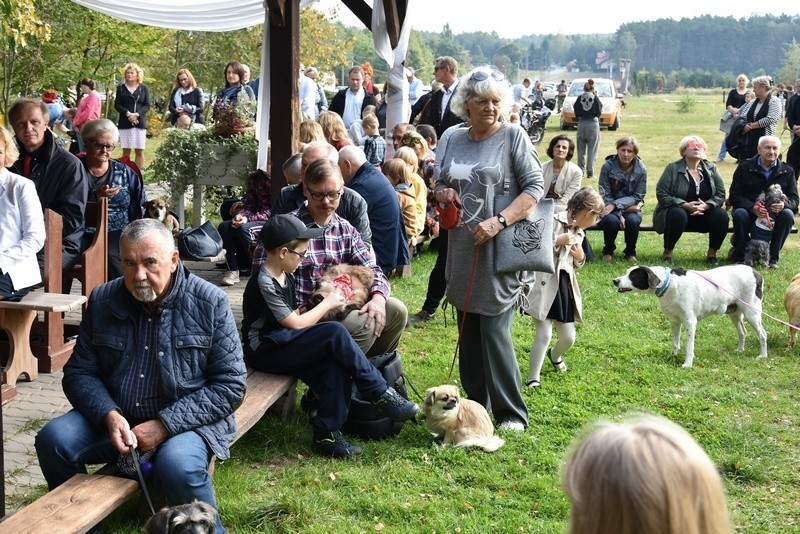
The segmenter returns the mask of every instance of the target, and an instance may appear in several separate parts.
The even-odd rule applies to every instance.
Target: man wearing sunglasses
[[[458,62],[450,56],[443,56],[436,59],[434,65],[434,76],[436,81],[442,84],[442,88],[433,94],[430,101],[420,122],[422,124],[428,124],[434,127],[439,138],[447,128],[462,122],[462,120],[450,110],[449,103],[458,83]]]
[[[84,214],[88,193],[88,178],[81,162],[55,142],[54,135],[47,127],[49,116],[49,110],[46,104],[38,100],[30,99],[19,99],[11,104],[7,113],[8,121],[13,129],[20,154],[19,159],[10,170],[33,181],[43,209],[49,208],[61,215],[63,219],[63,230],[62,269],[66,271],[72,268],[79,258],[81,251],[81,242],[84,231]],[[39,254],[40,269],[44,258]]]

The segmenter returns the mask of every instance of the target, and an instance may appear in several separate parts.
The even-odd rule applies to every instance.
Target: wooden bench
[[[82,254],[76,266],[66,274],[78,280],[81,285],[81,294],[87,298],[95,287],[106,282],[108,254],[107,222],[108,218],[108,201],[104,197],[95,202],[88,202],[85,212],[86,224],[96,228],[92,243]],[[57,312],[46,312],[41,322],[35,325],[34,330],[38,335],[38,340],[31,347],[38,360],[39,371],[47,373],[61,370],[72,353],[75,342],[72,338],[77,332],[77,328],[65,327],[62,314]],[[62,256],[62,233],[63,225],[61,215],[47,208],[44,213],[46,233],[47,237],[44,249],[44,270],[43,275],[45,292],[60,293],[63,287]]]
[[[38,377],[38,362],[32,351],[30,342],[31,328],[38,312],[57,314],[76,310],[87,301],[86,296],[69,295],[39,291],[30,292],[18,302],[0,300],[0,327],[8,334],[8,357],[3,371],[2,402],[5,403],[16,395],[16,380],[24,374],[29,382]]]
[[[115,475],[116,467],[109,463],[94,474],[81,474],[73,476],[69,481],[16,512],[0,524],[0,531],[31,534],[83,533],[100,522],[122,504],[137,495],[139,487],[137,481]],[[237,431],[234,443],[257,423],[270,407],[282,417],[287,416],[294,408],[296,397],[296,380],[290,377],[249,370],[245,398],[235,412]]]
[[[641,225],[639,229],[640,232],[656,232],[654,225]],[[603,229],[597,225],[587,228],[587,231],[600,231]],[[794,234],[798,234],[798,229],[796,226],[791,229],[790,233]],[[734,229],[731,225],[726,232],[733,233]],[[686,229],[685,233],[698,233]]]

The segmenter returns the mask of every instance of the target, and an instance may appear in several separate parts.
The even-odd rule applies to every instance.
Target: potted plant
[[[255,116],[257,109],[257,101],[249,97],[242,86],[236,96],[236,100],[231,102],[217,102],[214,107],[213,114],[213,129],[216,134],[221,137],[229,137],[236,134],[253,132],[255,129]]]

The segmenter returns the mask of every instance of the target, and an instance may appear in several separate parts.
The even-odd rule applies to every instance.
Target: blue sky
[[[752,14],[800,14],[800,2],[774,2],[770,4],[755,3],[751,0],[671,0],[666,2],[635,0],[614,1],[584,0],[548,3],[551,7],[542,7],[546,3],[533,0],[495,0],[485,1],[445,0],[409,0],[410,19],[414,28],[427,31],[440,31],[447,22],[455,33],[475,31],[497,32],[501,37],[514,38],[531,34],[563,33],[567,34],[590,33],[613,33],[624,22],[651,20],[662,18],[690,18],[706,14],[721,16],[748,17]],[[333,6],[339,7],[339,20],[348,25],[360,25],[360,23],[339,0],[321,0],[314,6],[328,13]]]

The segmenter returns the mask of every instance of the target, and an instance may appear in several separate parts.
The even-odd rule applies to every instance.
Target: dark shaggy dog
[[[211,534],[215,533],[216,517],[216,511],[209,504],[196,500],[191,503],[162,509],[147,521],[144,528],[145,534]]]
[[[773,184],[757,198],[756,204],[766,208],[769,211],[765,217],[759,217],[756,222],[756,225],[769,232],[774,227],[774,221],[771,216],[770,208],[773,204],[781,202],[785,203],[789,199],[783,194],[780,184]],[[769,242],[761,239],[751,239],[746,246],[744,256],[744,263],[749,266],[760,263],[767,269],[769,262]]]
[[[320,321],[341,321],[353,310],[359,309],[365,305],[368,299],[369,291],[374,279],[374,272],[368,267],[342,264],[330,267],[316,284],[316,288],[311,295],[307,304],[307,309],[312,309],[317,305],[330,293],[336,291],[343,297],[345,304],[338,308],[329,310]]]

